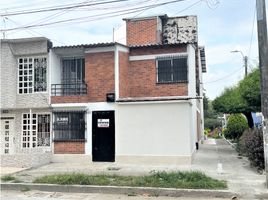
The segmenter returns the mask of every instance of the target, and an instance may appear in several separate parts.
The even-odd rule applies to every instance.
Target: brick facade
[[[85,142],[75,141],[77,142],[54,142],[54,154],[85,154]]]
[[[129,92],[129,73],[129,53],[121,52],[119,52],[119,77],[120,81],[119,82],[119,91],[120,89],[119,96],[120,98],[128,96]]]
[[[85,80],[88,85],[88,102],[105,102],[106,100],[106,94],[115,91],[115,84],[114,63],[114,52],[103,52],[99,53],[90,53],[86,54],[85,61]]]
[[[75,96],[52,96],[51,98],[51,102],[52,104],[61,103],[84,103],[88,102],[89,97],[87,96],[89,95],[85,95],[81,96],[77,95]]]
[[[157,19],[156,17],[152,19],[136,20],[128,20],[126,21],[127,33],[127,45],[130,46],[139,45],[156,44],[158,43],[157,28]]]
[[[152,97],[175,96],[186,96],[188,93],[188,83],[159,84],[157,83],[157,79],[156,60],[147,60],[129,61],[129,64],[126,68],[126,63],[125,61],[127,54],[120,53],[120,65],[119,74],[120,80],[120,98],[137,97]],[[187,52],[187,47],[188,46],[184,45],[177,46],[154,47],[130,48],[129,56],[149,55],[160,54],[178,53]]]
[[[147,97],[180,96],[185,96],[188,94],[188,90],[187,83],[162,84],[157,84],[156,61],[154,60],[146,60],[142,61],[133,61],[130,63],[129,72],[130,76],[128,77],[129,81],[129,97]]]

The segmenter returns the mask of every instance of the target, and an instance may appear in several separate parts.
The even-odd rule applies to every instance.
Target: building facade
[[[143,18],[125,19],[126,23],[127,44],[114,43],[105,43],[70,46],[51,47],[47,41],[46,52],[27,53],[23,52],[20,56],[10,52],[14,58],[13,71],[18,73],[18,78],[20,78],[20,65],[27,66],[27,76],[29,80],[29,66],[33,66],[35,73],[39,72],[43,75],[33,75],[33,82],[29,81],[20,85],[20,79],[17,79],[18,86],[14,86],[14,91],[1,91],[1,99],[4,95],[6,104],[1,105],[3,123],[14,112],[20,112],[16,119],[21,120],[21,124],[14,128],[17,132],[17,137],[22,137],[17,153],[31,154],[34,150],[39,149],[50,155],[49,161],[58,162],[75,159],[87,162],[105,162],[163,164],[190,164],[203,134],[202,72],[206,71],[204,48],[198,46],[197,35],[197,20],[195,16],[170,18],[164,15]],[[22,108],[17,104],[11,107],[13,98],[9,99],[7,94],[13,95],[15,90],[23,92],[22,96],[41,99],[31,99]],[[28,143],[23,141],[24,125],[28,128],[25,133],[32,136],[37,134],[37,139],[30,139]],[[33,147],[35,142],[38,147],[38,141],[48,141],[49,137],[49,146],[37,148]],[[2,41],[2,48],[10,48],[6,41]],[[41,65],[32,55],[40,55]],[[46,65],[46,79],[44,79],[44,69],[38,67]],[[0,86],[5,90],[7,81],[3,81]],[[49,127],[49,134],[43,133],[44,127]],[[9,74],[11,69],[10,65],[5,73]],[[24,152],[24,142],[29,152]],[[40,121],[47,121],[44,126]],[[30,125],[23,123],[27,123],[33,121]],[[32,91],[28,86],[32,85]],[[25,58],[29,59],[24,62]]]
[[[27,39],[1,40],[1,149],[1,166],[16,166],[27,167],[41,164],[48,163],[51,158],[52,129],[51,124],[52,115],[50,107],[49,82],[48,80],[49,66],[49,50],[51,47],[51,42],[45,38],[31,38]]]

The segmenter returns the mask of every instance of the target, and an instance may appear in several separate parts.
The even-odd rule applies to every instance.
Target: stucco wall
[[[30,56],[47,56],[48,47],[47,45],[47,41],[43,39],[39,41],[35,41],[27,40],[29,42],[25,42],[22,40],[1,40],[1,109],[26,108],[42,108],[49,107],[49,99],[48,92],[43,92],[28,94],[18,94],[17,88],[18,84],[18,67],[17,60],[19,57]],[[47,77],[49,72],[49,60],[47,60]],[[49,84],[47,81],[47,87]]]
[[[30,113],[30,110],[28,109],[24,109],[22,110],[12,110],[7,114],[1,114],[1,117],[14,117],[14,130],[13,135],[11,132],[13,138],[10,142],[11,144],[9,145],[13,146],[13,154],[29,153],[31,154],[38,153],[42,153],[48,151],[50,152],[51,151],[51,147],[46,147],[26,148],[22,148],[22,114],[25,113]],[[52,115],[50,110],[46,109],[32,109],[32,113],[49,113]]]
[[[125,104],[118,105],[118,109],[116,112],[116,156],[125,155],[134,156],[138,155],[143,156],[190,156],[192,152],[190,148],[190,125],[189,120],[190,112],[189,108],[190,106],[188,102],[180,103],[169,103],[149,103],[131,104],[133,105]]]

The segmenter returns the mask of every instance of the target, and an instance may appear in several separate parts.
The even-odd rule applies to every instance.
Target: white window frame
[[[38,56],[30,56],[18,57],[17,60],[17,94],[22,95],[26,94],[43,93],[47,93],[48,91],[48,66],[49,60],[48,62],[48,57],[44,55],[40,55]],[[34,63],[34,59],[38,59],[40,58],[45,58],[46,60],[46,90],[44,91],[34,91],[35,73]],[[22,69],[20,69],[20,65],[21,65],[20,61],[18,60],[23,59],[23,61],[22,65],[25,65],[24,64],[24,59],[27,59],[27,63],[28,67],[27,70],[24,70],[24,66],[22,66]],[[32,75],[31,73],[32,80],[30,81],[28,80],[30,76],[29,75],[30,70],[29,69],[29,61],[31,58],[32,70]],[[27,71],[27,79],[25,82],[24,79],[24,71]],[[28,87],[24,87],[24,83],[28,83]],[[27,92],[25,93],[24,94],[24,89],[27,89]],[[22,75],[20,75],[20,71],[22,71]],[[20,81],[20,77],[22,77],[22,81]],[[20,93],[20,89],[22,89],[22,93]],[[22,85],[22,87],[20,87],[20,82]],[[29,86],[29,85],[31,81],[31,86]],[[31,91],[31,92],[28,91],[32,90]]]
[[[22,113],[21,126],[21,147],[22,149],[39,148],[48,148],[50,149],[52,145],[52,113],[46,112],[33,112],[31,117],[30,114],[31,113]],[[50,130],[49,146],[38,146],[38,115],[49,115],[50,121],[50,127],[49,132]],[[23,142],[24,134],[24,128],[23,130],[24,122],[23,124],[24,117],[23,117],[25,114],[29,116],[26,120],[30,120],[30,124],[27,123],[26,125],[27,127],[25,131],[27,135],[27,133],[28,131],[29,139],[30,140],[25,144],[29,143],[29,147],[26,145],[26,147],[23,146],[24,140]],[[33,115],[36,115],[35,120],[36,118],[36,122],[34,125],[31,121],[33,121]],[[34,136],[36,138],[35,141],[33,140]],[[35,126],[36,128],[34,129],[33,127]],[[32,145],[35,143],[35,146]]]

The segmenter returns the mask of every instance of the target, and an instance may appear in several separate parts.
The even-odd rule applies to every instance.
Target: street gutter
[[[107,186],[85,185],[69,185],[47,184],[43,184],[21,183],[0,183],[1,190],[17,190],[23,191],[34,190],[54,192],[59,192],[82,193],[95,193],[114,194],[137,195],[143,195],[145,194],[149,196],[159,196],[182,197],[203,197],[224,198],[239,197],[239,195],[229,190],[218,190],[196,189],[185,189],[165,188],[143,187],[137,187],[115,186]]]

